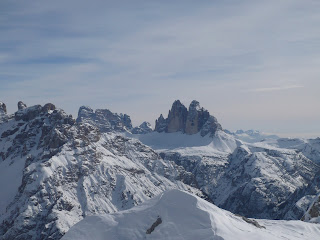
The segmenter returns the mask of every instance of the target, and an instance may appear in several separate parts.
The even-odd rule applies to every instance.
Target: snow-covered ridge
[[[161,240],[195,240],[193,239],[205,240],[209,239],[216,240],[245,240],[250,239],[255,240],[281,240],[294,239],[304,240],[317,239],[320,235],[320,226],[314,224],[297,221],[283,221],[261,220],[248,219],[231,213],[221,209],[195,196],[185,192],[177,190],[171,190],[163,193],[153,199],[147,201],[140,205],[129,210],[107,215],[93,216],[86,218],[70,229],[70,231],[61,239],[66,240],[133,240],[148,239]]]

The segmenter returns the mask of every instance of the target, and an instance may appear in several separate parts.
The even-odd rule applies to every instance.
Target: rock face
[[[222,128],[215,117],[211,116],[208,111],[201,107],[200,106],[199,102],[195,100],[190,103],[189,110],[177,99],[173,104],[171,110],[169,111],[168,118],[164,119],[165,118],[161,115],[156,121],[155,131],[160,132],[165,132],[169,133],[176,132],[181,132],[185,133],[189,135],[195,134],[200,132],[201,136],[206,136],[209,132],[211,136],[218,130],[221,130]]]
[[[320,223],[320,194],[314,198],[314,200],[309,208],[305,214],[302,218],[303,221],[313,222],[318,223]]]
[[[138,127],[133,128],[131,132],[134,134],[145,134],[149,133],[153,131],[151,127],[151,124],[148,122],[144,122]]]
[[[18,110],[22,110],[28,107],[27,106],[27,105],[21,101],[19,101],[18,104]]]
[[[7,110],[6,105],[2,102],[0,102],[0,112],[2,112],[6,114],[7,114]]]
[[[52,103],[48,103],[44,105],[42,109],[43,113],[44,112],[52,111],[56,109],[55,105],[52,104]]]
[[[180,166],[186,171],[191,173],[192,178],[196,179],[196,185],[200,189],[218,206],[222,208],[246,217],[255,218],[280,219],[300,219],[305,212],[299,209],[292,211],[298,200],[307,194],[312,194],[312,191],[306,191],[309,184],[314,186],[315,182],[314,179],[320,168],[317,164],[303,155],[292,150],[282,149],[275,149],[272,147],[260,147],[241,145],[230,154],[227,153],[207,152],[200,153],[198,148],[194,148],[194,154],[191,147],[187,147],[185,151],[181,147],[176,150],[165,151],[161,150],[160,154],[163,159],[173,161]]]
[[[7,111],[6,106],[4,103],[0,102],[0,123],[3,122],[7,121],[8,119]]]
[[[187,108],[178,100],[174,102],[170,111],[169,112],[167,120],[167,125],[166,132],[170,133],[174,132],[183,131],[185,130],[185,126],[188,113]]]
[[[79,123],[88,123],[94,126],[98,127],[101,132],[124,131],[129,131],[132,129],[132,125],[130,117],[126,114],[122,114],[112,113],[110,110],[106,109],[98,109],[94,112],[92,108],[85,106],[83,106],[79,109],[77,121]]]
[[[155,131],[160,132],[165,132],[167,127],[167,120],[165,119],[164,118],[162,114],[161,114],[159,118],[156,120],[155,125]]]

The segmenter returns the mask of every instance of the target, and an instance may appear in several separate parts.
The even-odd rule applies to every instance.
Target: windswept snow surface
[[[320,235],[320,226],[316,224],[307,223],[300,221],[255,220],[251,219],[246,221],[241,217],[219,208],[212,204],[189,193],[178,190],[169,190],[154,198],[140,205],[129,210],[107,215],[93,216],[87,217],[69,230],[69,231],[61,240],[139,240],[143,239],[172,240],[238,240],[258,240],[269,239],[276,240],[284,239],[289,240],[318,239]],[[159,223],[149,235],[145,232],[161,217],[160,225]]]
[[[166,150],[178,150],[180,149],[184,151],[189,150],[195,151],[200,150],[200,152],[205,154],[215,152],[229,153],[233,152],[235,148],[239,145],[239,141],[238,141],[232,136],[222,131],[217,131],[213,137],[207,136],[202,137],[199,133],[192,135],[188,135],[181,132],[167,133],[162,133],[154,132],[147,134],[133,134],[127,133],[128,137],[139,139],[143,143],[160,152]]]

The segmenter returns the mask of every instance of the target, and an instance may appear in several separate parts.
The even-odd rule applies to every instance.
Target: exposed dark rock
[[[200,132],[202,137],[210,133],[211,137],[217,130],[221,130],[222,128],[215,117],[211,116],[208,111],[201,107],[200,106],[199,102],[195,100],[190,103],[189,110],[177,99],[173,104],[171,110],[169,111],[168,118],[164,119],[161,113],[160,117],[156,121],[155,131],[160,132],[165,132],[169,133],[174,132],[182,132],[191,135]]]
[[[235,215],[240,217],[246,222],[253,225],[258,228],[264,228],[265,230],[265,227],[259,224],[256,220],[247,218],[243,216],[237,214]]]
[[[55,105],[52,104],[52,103],[49,103],[45,104],[42,108],[42,112],[46,112],[55,110],[56,109]]]
[[[210,115],[209,117],[202,127],[200,131],[201,136],[206,136],[209,132],[211,136],[218,130],[222,130],[222,129],[221,125],[220,125],[215,117]]]
[[[6,114],[7,113],[7,109],[5,104],[2,102],[0,102],[0,113],[1,111]]]
[[[162,220],[159,216],[157,219],[152,225],[146,232],[146,234],[150,234],[154,231],[156,227],[160,225],[162,222]]]
[[[202,128],[205,123],[206,123],[210,116],[209,112],[203,108],[201,108],[199,102],[194,100],[195,101],[192,101],[189,107],[188,116],[186,124],[185,132],[188,134],[194,134],[199,132]]]
[[[110,110],[106,109],[98,109],[94,112],[90,107],[81,106],[79,110],[78,115],[77,122],[80,123],[88,123],[92,125],[97,126],[101,132],[122,131],[132,130],[132,125],[130,117],[126,114],[122,114],[112,113]]]
[[[15,120],[17,121],[21,120],[25,121],[29,121],[35,118],[40,115],[42,108],[42,106],[40,105],[37,105],[23,109],[20,110],[15,113]]]
[[[166,130],[166,132],[170,133],[174,132],[183,131],[181,132],[185,131],[185,127],[188,114],[188,111],[186,107],[178,100],[176,100],[173,104],[171,110],[169,111],[168,118],[168,124]]]
[[[19,101],[18,104],[18,110],[22,110],[28,107],[27,106],[27,105],[21,101]]]
[[[147,122],[144,122],[138,127],[133,128],[131,132],[134,134],[144,134],[149,133],[153,131],[151,127],[151,124]]]
[[[165,119],[164,118],[162,114],[161,114],[159,118],[156,120],[155,125],[155,131],[160,132],[165,132],[167,127],[167,120]]]

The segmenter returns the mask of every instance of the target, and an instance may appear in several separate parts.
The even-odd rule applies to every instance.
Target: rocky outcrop
[[[94,126],[98,127],[101,132],[109,132],[118,131],[122,132],[124,131],[128,131],[132,129],[132,125],[130,117],[126,114],[122,114],[112,113],[110,110],[106,109],[98,109],[95,111],[89,107],[85,106],[83,106],[79,109],[77,121],[79,123],[88,123]]]
[[[145,134],[149,133],[153,131],[151,127],[151,124],[148,122],[143,122],[140,126],[133,128],[131,132],[134,134]]]
[[[6,105],[2,102],[0,102],[0,112],[7,114],[7,110]]]
[[[40,105],[36,105],[34,106],[19,110],[15,113],[15,120],[17,121],[21,120],[25,121],[29,121],[35,118],[40,115],[42,108],[42,106]]]
[[[8,120],[7,109],[5,104],[1,102],[0,103],[0,123],[5,122]]]
[[[161,114],[159,118],[156,120],[155,125],[155,131],[158,132],[165,132],[167,127],[167,119],[164,119],[163,115]]]
[[[160,132],[165,132],[169,133],[176,132],[181,132],[185,133],[189,135],[195,134],[200,132],[201,136],[204,136],[208,134],[212,135],[219,129],[221,130],[222,128],[215,117],[211,116],[207,110],[201,107],[198,101],[192,101],[188,109],[177,99],[173,104],[171,109],[166,119],[161,115],[156,121],[155,131]]]
[[[18,104],[18,110],[22,110],[28,107],[27,106],[27,105],[21,101],[19,101]]]
[[[169,112],[167,120],[167,125],[166,132],[170,133],[174,132],[183,131],[185,130],[186,122],[188,114],[187,108],[178,100],[176,100],[173,104],[171,109]]]
[[[313,202],[310,207],[302,218],[301,220],[303,221],[316,222],[320,223],[320,193],[319,195],[315,197]]]
[[[201,128],[200,131],[201,136],[206,136],[204,135],[210,134],[212,136],[218,130],[222,130],[222,129],[221,125],[220,125],[215,117],[210,115],[208,119]]]
[[[47,112],[52,111],[56,109],[55,105],[52,104],[52,103],[48,103],[44,105],[42,109],[43,112]]]

